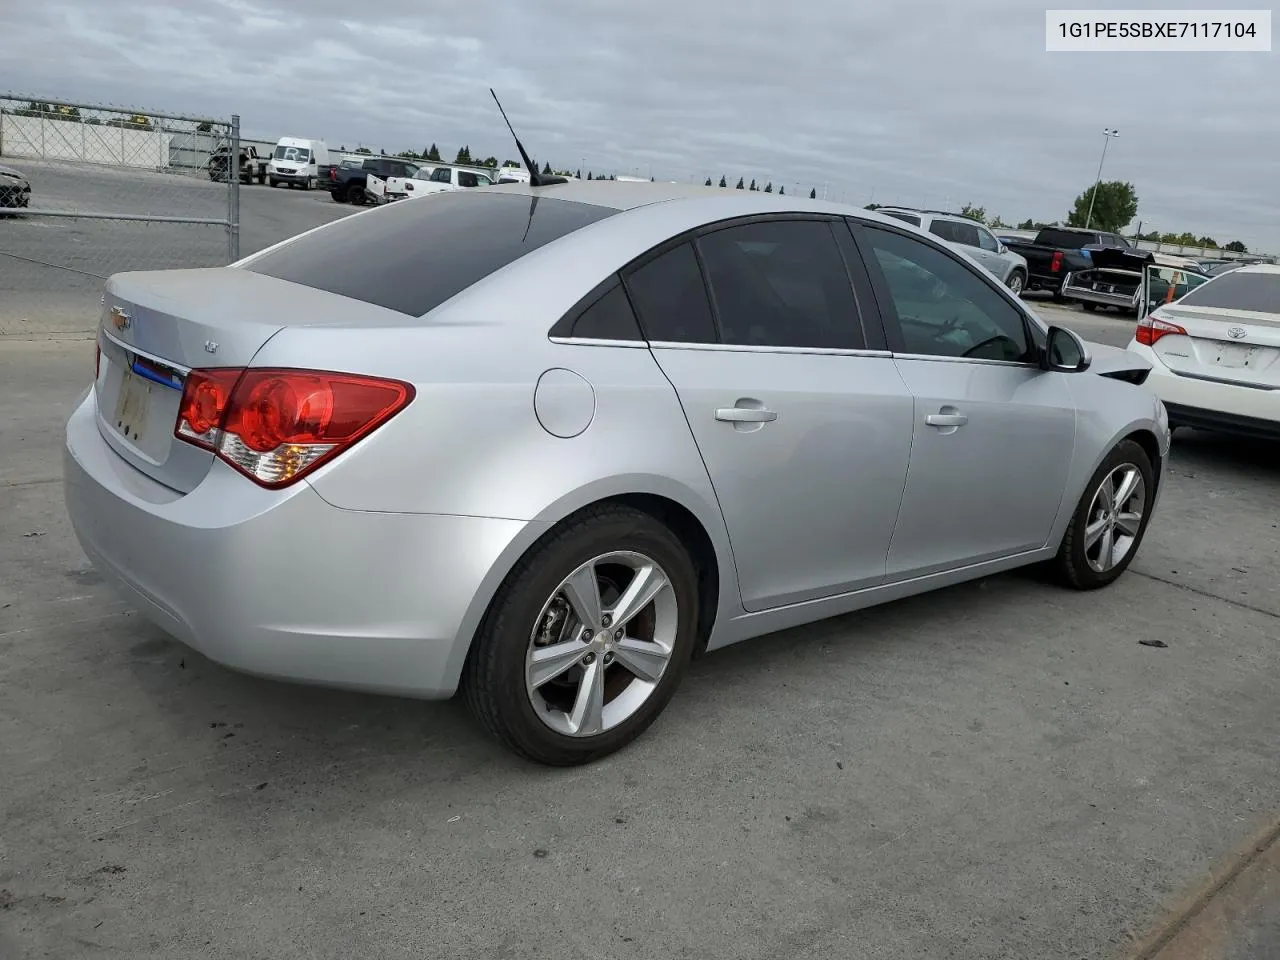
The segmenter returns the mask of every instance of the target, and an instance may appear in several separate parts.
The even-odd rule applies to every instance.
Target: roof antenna
[[[490,92],[497,105],[510,132],[511,132],[519,153],[530,174],[530,185],[534,187],[568,182],[566,178],[548,175],[544,176],[539,174],[536,166],[521,143],[506,115],[504,110],[493,89],[490,87]]]

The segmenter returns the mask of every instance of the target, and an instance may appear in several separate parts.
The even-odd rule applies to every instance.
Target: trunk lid
[[[415,319],[249,270],[221,268],[125,273],[114,275],[105,286],[98,338],[101,355],[94,387],[100,433],[121,457],[157,481],[185,494],[199,484],[214,460],[213,453],[177,439],[174,434],[186,374],[193,368],[246,367],[269,339],[286,326],[341,326],[351,324],[352,311],[341,306],[373,311],[381,325],[416,323]]]
[[[1173,372],[1186,376],[1270,390],[1280,390],[1280,315],[1245,310],[1181,305],[1176,303],[1162,305],[1154,316],[1186,329],[1188,336],[1163,336],[1152,349]]]

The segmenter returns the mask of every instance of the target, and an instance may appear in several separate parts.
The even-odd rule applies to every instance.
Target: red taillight
[[[1139,320],[1135,336],[1138,343],[1148,346],[1153,346],[1158,340],[1167,335],[1175,334],[1180,335],[1187,335],[1187,331],[1179,325],[1167,321],[1154,314],[1151,314],[1143,317]]]
[[[265,487],[285,487],[356,442],[399,412],[414,396],[413,386],[399,381],[330,372],[286,369],[233,369],[193,370],[187,377],[175,432],[179,439],[214,450],[219,458]]]
[[[1064,258],[1062,250],[1058,250],[1053,253],[1050,266],[1051,272],[1056,273],[1061,271]]]
[[[330,167],[328,172],[329,174],[329,179],[332,181],[336,181],[337,178],[336,173],[336,167]]]

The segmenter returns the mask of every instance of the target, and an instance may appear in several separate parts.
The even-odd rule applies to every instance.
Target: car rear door
[[[843,222],[830,218],[789,215],[733,221],[659,250],[624,273],[624,281],[653,354],[676,391],[714,487],[729,533],[744,608],[751,612],[833,595],[884,582],[886,557],[901,496],[910,450],[913,400],[877,332],[868,339],[860,314],[873,303],[867,278]]]
[[[1167,303],[1161,291],[1177,296],[1180,282],[1189,286],[1199,279],[1194,273],[1152,265],[1146,269],[1146,301],[1159,310],[1159,318],[1181,329],[1185,335],[1161,335],[1150,348],[1173,373],[1190,378],[1234,384],[1270,391],[1280,391],[1280,267],[1240,268],[1192,287],[1180,298]]]
[[[1046,545],[1061,506],[1075,442],[1075,406],[1065,374],[1043,371],[1036,361],[1037,349],[1024,314],[1001,287],[941,247],[887,226],[867,224],[853,227],[865,257],[896,366],[916,399],[910,465],[886,567],[889,580],[905,579],[1035,550]]]

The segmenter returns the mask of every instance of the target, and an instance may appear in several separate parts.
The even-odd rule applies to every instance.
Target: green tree
[[[591,171],[589,171],[587,175],[587,180],[591,180],[593,179],[593,175]]]
[[[744,189],[744,178],[740,177],[736,185],[735,189],[741,190]]]
[[[771,181],[766,184],[763,192],[772,193],[773,189],[772,183]]]
[[[781,196],[785,194],[785,186],[780,186],[778,192],[780,197]]]
[[[471,164],[473,163],[469,148],[469,145],[464,145],[457,153],[455,163],[460,164]]]
[[[756,191],[758,190],[755,179],[753,178],[748,189],[751,191]]]
[[[1018,229],[1023,230],[1031,230],[1036,228],[1032,219],[1029,218],[1018,224]]]
[[[711,176],[708,176],[705,181],[705,182],[704,186],[708,186],[708,187],[712,186],[712,181],[710,177]]]
[[[411,150],[405,150],[395,155],[400,158],[411,159],[418,159],[420,156]]]
[[[810,191],[809,199],[816,199],[816,188],[811,188],[811,193]]]
[[[719,181],[718,186],[722,188],[727,188],[727,181],[725,175],[722,175]]]
[[[864,208],[865,210],[874,211],[879,209],[881,205],[872,202],[865,205]]]
[[[360,146],[355,149],[354,153],[364,155],[372,155],[372,150],[369,148],[364,146]]]
[[[1090,227],[1109,232],[1119,232],[1132,221],[1137,212],[1139,199],[1132,183],[1121,181],[1107,181],[1086,188],[1075,200],[1066,222],[1071,227]],[[1092,218],[1088,213],[1092,203]]]
[[[1211,248],[1218,248],[1218,243],[1212,237],[1203,236],[1198,239],[1199,246]]]
[[[975,220],[981,223],[986,223],[986,215],[985,208],[966,203],[961,208],[960,215],[969,219]]]
[[[541,172],[544,175],[552,175],[552,169],[550,166],[549,162],[546,162]]]
[[[1223,249],[1228,251],[1240,253],[1247,253],[1248,251],[1246,245],[1242,242],[1238,240],[1233,240],[1225,245]]]
[[[992,217],[987,225],[994,229],[1007,229],[1011,224],[1007,224],[997,215]]]
[[[438,146],[433,142],[425,154],[425,159],[429,161],[441,162],[442,158]]]

